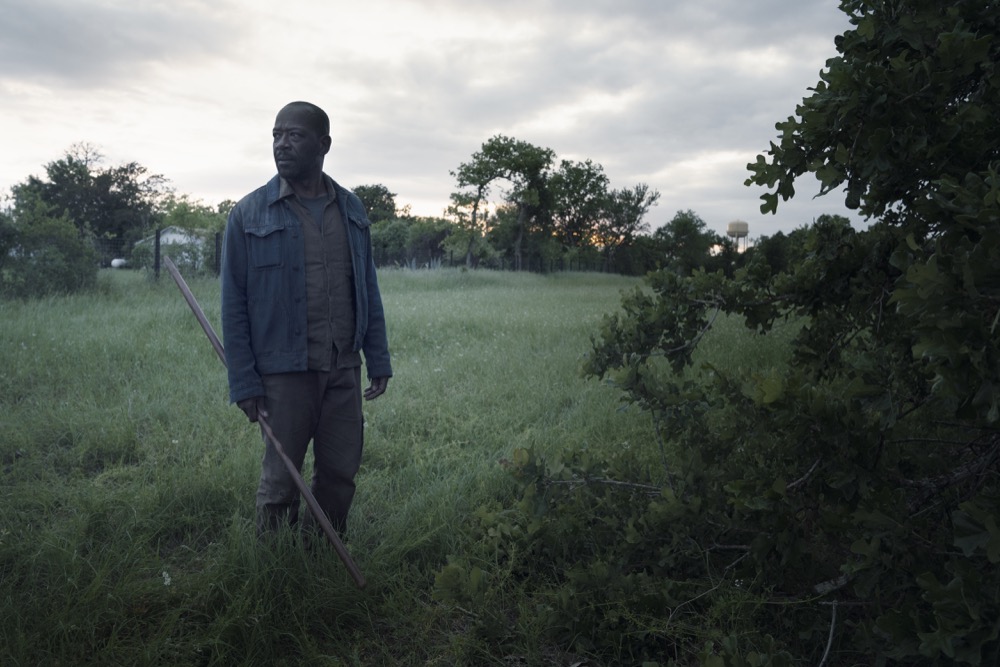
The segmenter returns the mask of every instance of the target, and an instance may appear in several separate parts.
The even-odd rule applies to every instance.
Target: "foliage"
[[[19,190],[15,208],[8,213],[0,214],[0,296],[26,298],[69,293],[90,288],[96,283],[98,260],[93,244],[87,235],[82,234],[65,215],[53,214],[51,206],[42,201],[38,195],[27,190]]]
[[[997,3],[959,2],[943,5],[927,2],[872,3],[856,1],[842,3],[857,28],[837,40],[843,56],[831,60],[814,94],[798,108],[801,118],[781,123],[781,145],[772,144],[770,164],[762,155],[751,167],[751,182],[776,188],[764,196],[766,209],[774,209],[778,196],[790,196],[792,180],[806,170],[815,172],[827,190],[847,182],[849,199],[866,215],[881,216],[892,271],[898,272],[890,303],[900,315],[912,319],[916,356],[952,391],[971,417],[997,421],[1000,396],[982,382],[996,375],[995,342],[997,302],[996,254],[1000,203],[1000,141],[989,118],[1000,108],[1000,74],[995,65],[1000,49]],[[895,136],[898,127],[906,128],[902,136]]]
[[[771,236],[764,236],[758,239],[751,248],[746,249],[747,256],[756,256],[760,255],[770,268],[772,272],[778,273],[786,272],[795,262],[790,259],[791,236],[780,231]]]
[[[773,211],[801,174],[815,172],[827,193],[845,185],[847,201],[874,220],[860,232],[842,218],[826,215],[800,232],[783,254],[756,252],[731,278],[686,264],[659,271],[623,298],[621,311],[605,319],[584,370],[623,389],[626,404],[651,416],[657,430],[658,468],[638,454],[597,452],[583,446],[546,458],[526,449],[508,464],[521,489],[519,503],[483,507],[478,516],[483,552],[498,551],[497,562],[456,558],[438,576],[439,596],[469,606],[487,632],[493,625],[475,595],[514,578],[548,614],[547,631],[618,661],[716,665],[813,664],[996,665],[1000,660],[1000,534],[995,517],[1000,501],[1000,140],[992,121],[1000,110],[1000,10],[995,2],[908,0],[843,0],[854,28],[836,40],[839,51],[795,117],[779,124],[780,141],[750,166],[752,183],[768,188],[762,210]],[[708,352],[720,325],[743,324],[745,338],[788,340],[783,359],[761,366],[744,357],[723,365]],[[589,604],[595,589],[605,594],[601,605]]]
[[[413,219],[408,227],[407,240],[407,247],[410,253],[409,260],[410,265],[421,265],[429,268],[440,265],[444,253],[443,243],[450,231],[450,222],[439,218],[418,217]]]
[[[619,249],[628,247],[636,243],[639,237],[648,231],[649,225],[645,220],[650,208],[656,205],[661,194],[657,191],[650,189],[647,184],[641,183],[631,188],[615,189],[607,193],[603,219],[599,221],[593,233],[597,245],[605,250],[609,268],[614,267]]]
[[[891,221],[904,216],[906,224],[933,225],[939,221],[936,199],[943,183],[962,183],[970,173],[982,174],[997,158],[993,116],[1000,102],[1000,70],[996,68],[997,39],[1000,17],[995,1],[964,0],[942,4],[928,0],[897,0],[893,2],[846,0],[840,4],[856,28],[837,38],[839,56],[830,60],[813,94],[796,109],[798,116],[777,124],[781,140],[769,148],[770,162],[762,155],[750,166],[753,176],[747,181],[775,189],[762,196],[764,211],[775,211],[780,197],[786,200],[794,194],[794,179],[810,171],[816,175],[826,193],[846,184],[848,204],[858,208],[861,213]]]
[[[554,169],[554,151],[499,134],[486,141],[470,160],[453,172],[460,190],[452,194],[447,216],[455,223],[458,243],[465,243],[466,266],[473,267],[477,245],[485,241],[493,246],[492,255],[509,256],[515,269],[522,269],[534,259],[543,266],[572,263],[572,256],[595,251],[603,254],[605,268],[613,269],[616,253],[634,242],[648,227],[644,218],[660,196],[643,183],[630,188],[612,189],[602,166],[588,159],[580,162],[564,160]],[[500,200],[490,200],[494,188],[501,188]]]
[[[225,203],[215,208],[198,201],[193,201],[188,197],[183,195],[178,197],[172,195],[165,198],[162,207],[163,216],[160,225],[164,227],[175,227],[192,231],[197,230],[207,233],[222,233],[225,229],[229,206]]]
[[[554,224],[554,231],[561,243],[566,247],[573,248],[591,244],[597,228],[606,215],[609,180],[605,174],[602,166],[589,160],[578,162],[562,160],[558,169],[551,177],[549,186],[553,194],[553,203],[551,216]]]
[[[406,263],[408,228],[410,224],[409,220],[400,218],[376,223],[371,226],[371,234],[374,258],[377,264],[381,266],[390,266],[394,264],[402,265]]]
[[[707,228],[707,223],[692,210],[677,212],[669,222],[655,231],[653,237],[661,243],[666,255],[667,267],[682,275],[688,275],[698,268],[704,268],[709,259],[711,248],[722,241],[716,234]]]
[[[172,229],[179,230],[186,238],[182,241],[161,240],[160,253],[169,256],[179,269],[188,274],[199,273],[217,273],[221,238],[225,228],[228,213],[234,202],[224,201],[215,208],[184,196],[176,197],[171,195],[165,198],[162,207],[161,228],[135,244],[128,253],[128,266],[135,268],[154,269],[156,262],[156,233]]]
[[[548,194],[546,186],[554,154],[550,149],[537,147],[529,143],[501,135],[497,135],[484,142],[480,151],[475,152],[470,161],[461,165],[452,175],[456,177],[459,187],[472,188],[471,192],[466,192],[453,199],[456,205],[469,206],[472,214],[467,218],[470,229],[478,229],[479,222],[478,213],[490,189],[499,182],[506,186],[504,200],[517,209],[512,249],[516,269],[520,271],[522,264],[522,249],[526,234],[530,234],[533,226],[544,226],[548,224],[545,201]]]
[[[445,252],[444,244],[452,230],[452,224],[440,218],[416,217],[408,217],[381,221],[372,225],[372,237],[373,251],[376,262],[381,265],[393,265],[414,268],[420,267],[429,268],[440,266]]]
[[[614,256],[614,266],[616,270],[625,275],[642,276],[649,272],[660,269],[664,266],[666,255],[665,249],[660,241],[654,239],[652,235],[637,235],[630,243],[626,243],[615,249]]]
[[[104,158],[97,150],[86,144],[76,144],[70,148],[62,159],[51,162],[45,166],[47,181],[31,175],[25,182],[14,187],[13,194],[15,209],[36,198],[45,202],[55,216],[65,216],[76,227],[80,234],[90,236],[96,245],[103,265],[108,266],[112,258],[119,257],[137,241],[156,227],[159,200],[167,191],[167,181],[160,175],[149,174],[146,168],[134,162],[107,168],[98,167]]]
[[[360,185],[353,188],[354,193],[360,198],[366,209],[369,220],[374,224],[386,220],[394,219],[397,215],[396,194],[391,192],[385,185],[378,184]]]

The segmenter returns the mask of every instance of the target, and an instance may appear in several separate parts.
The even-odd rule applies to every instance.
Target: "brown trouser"
[[[323,372],[311,371],[263,376],[268,422],[286,454],[301,472],[310,439],[313,443],[314,468],[311,491],[335,528],[342,533],[346,530],[347,515],[355,493],[354,478],[360,466],[363,446],[363,426],[360,367]],[[273,530],[283,523],[295,524],[298,518],[300,495],[287,468],[265,435],[265,451],[256,502],[258,533]],[[305,523],[313,523],[311,513]]]

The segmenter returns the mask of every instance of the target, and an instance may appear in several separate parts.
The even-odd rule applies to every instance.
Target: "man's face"
[[[321,136],[311,123],[309,113],[291,106],[280,111],[276,119],[273,131],[273,153],[278,173],[286,179],[296,181],[304,180],[317,175],[322,171],[323,159],[329,148],[330,142],[329,137]]]

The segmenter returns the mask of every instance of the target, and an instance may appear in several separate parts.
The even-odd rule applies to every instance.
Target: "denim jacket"
[[[221,276],[222,306],[222,325],[229,383],[229,398],[233,402],[265,394],[260,375],[307,370],[307,319],[303,237],[299,218],[281,196],[281,179],[276,174],[267,184],[247,195],[235,205],[228,218],[223,248]],[[327,186],[335,188],[342,219],[347,223],[353,268],[356,317],[353,348],[363,352],[369,378],[392,376],[384,315],[372,254],[369,221],[360,199],[324,174]]]

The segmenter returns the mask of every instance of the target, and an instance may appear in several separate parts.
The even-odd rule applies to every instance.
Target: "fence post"
[[[216,276],[221,275],[221,248],[222,232],[216,232],[214,236],[214,252],[215,272]]]
[[[157,281],[159,278],[161,262],[161,229],[157,228],[155,232],[154,249],[154,277]]]

